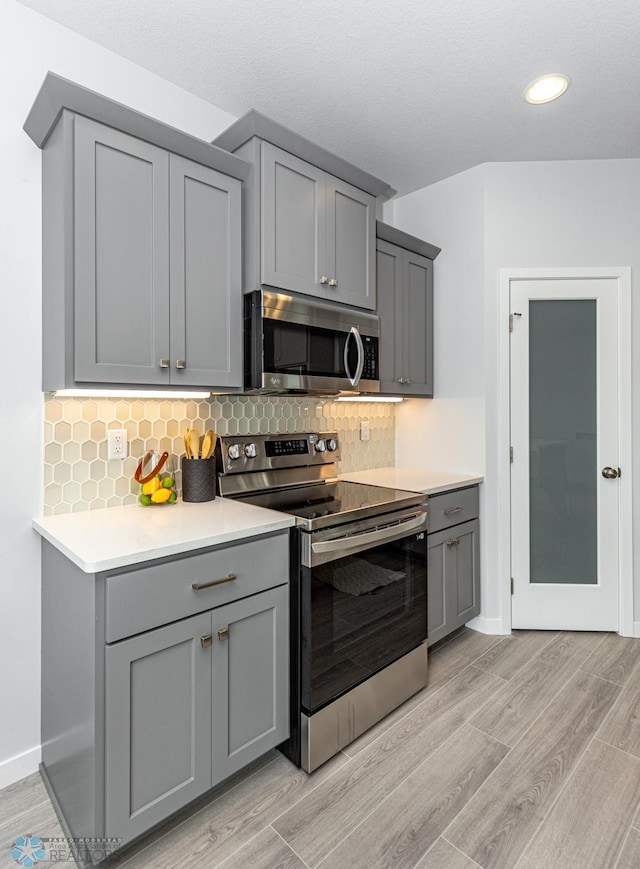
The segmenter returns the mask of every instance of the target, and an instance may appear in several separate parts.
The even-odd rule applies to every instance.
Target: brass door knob
[[[620,470],[609,466],[605,466],[601,471],[602,475],[605,479],[617,479],[620,475]]]

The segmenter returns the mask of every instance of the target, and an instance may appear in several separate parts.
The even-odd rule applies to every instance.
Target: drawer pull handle
[[[213,580],[203,583],[192,583],[192,589],[197,591],[228,582],[235,580],[237,578],[235,574],[230,573],[227,577],[222,578]]]
[[[459,544],[459,539],[451,539],[445,542],[448,547],[451,547]]]
[[[200,641],[202,649],[203,648],[207,648],[211,646],[212,644],[212,636],[210,633],[209,635],[201,636]]]
[[[449,515],[455,513],[460,512],[464,509],[463,508],[459,506],[455,506],[457,507],[453,507],[446,509],[443,511],[444,515]]]
[[[217,630],[218,635],[218,639],[221,643],[222,642],[227,640],[229,636],[229,630],[228,626]]]

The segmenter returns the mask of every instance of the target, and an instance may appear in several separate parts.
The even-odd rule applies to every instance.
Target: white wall
[[[0,188],[3,197],[0,212],[0,290],[2,301],[3,422],[0,431],[1,474],[0,523],[2,564],[0,583],[0,788],[37,768],[40,756],[40,590],[39,539],[30,527],[31,517],[41,514],[42,473],[41,313],[40,152],[21,128],[46,72],[51,70],[197,136],[210,140],[234,120],[232,116],[11,0],[0,0],[0,104],[3,112],[0,127]],[[69,614],[70,632],[74,616]]]
[[[411,403],[398,409],[397,464],[410,465],[418,461],[415,447],[427,445],[423,463],[452,469],[484,471],[486,481],[482,488],[482,626],[492,631],[500,628],[497,576],[499,561],[498,419],[498,330],[507,326],[498,319],[498,273],[500,268],[607,266],[632,266],[632,282],[640,271],[640,160],[613,160],[487,164],[395,201],[392,213],[395,225],[444,248],[436,262],[435,327],[438,338],[435,374],[437,400]],[[634,538],[640,541],[640,443],[634,455]],[[635,620],[640,620],[640,549],[636,547],[635,584]],[[636,386],[633,411],[634,431],[640,430],[640,392]],[[640,341],[633,346],[633,373],[640,384]],[[640,335],[640,305],[633,301],[633,335]],[[484,425],[483,458],[479,458],[477,425]],[[473,395],[465,395],[462,382],[466,375]],[[410,436],[401,432],[404,421],[413,427]],[[484,373],[474,370],[474,359]]]
[[[443,248],[434,264],[434,356],[435,386],[434,399],[407,401],[396,408],[396,465],[432,467],[434,453],[443,469],[482,473],[484,468],[484,392],[485,388],[483,319],[484,309],[483,265],[484,259],[484,166],[470,170],[394,201],[392,214],[394,226]]]

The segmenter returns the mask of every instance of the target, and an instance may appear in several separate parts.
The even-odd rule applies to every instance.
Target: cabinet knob
[[[338,286],[338,280],[334,278],[329,281],[329,286],[334,288]]]
[[[459,544],[459,539],[451,539],[447,541],[446,540],[446,545],[449,547],[455,546]]]
[[[186,367],[186,360],[183,360],[180,359],[176,360],[176,368],[179,369],[185,369]]]
[[[229,636],[229,630],[228,626],[223,628],[217,630],[217,632],[219,641],[222,642],[227,640]]]
[[[329,283],[329,278],[326,276],[322,276],[320,279],[320,284],[321,284],[325,285]]]
[[[200,641],[202,649],[203,648],[207,648],[211,646],[212,644],[212,636],[210,633],[209,635],[201,636]]]
[[[409,382],[405,379],[405,378],[401,377],[397,379],[399,384],[405,384]]]
[[[167,358],[161,358],[159,361],[159,367],[162,368],[169,368],[170,366],[170,360]]]

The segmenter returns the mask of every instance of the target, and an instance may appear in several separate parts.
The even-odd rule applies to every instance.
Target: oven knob
[[[227,452],[229,459],[233,460],[237,460],[240,456],[240,444],[232,444],[228,446]]]
[[[338,445],[337,440],[333,438],[332,438],[327,441],[326,447],[327,446],[328,451],[334,451],[337,449]]]
[[[319,439],[317,443],[315,445],[315,450],[318,452],[324,452],[326,448],[326,445],[324,440],[323,439]]]
[[[257,448],[255,443],[251,443],[244,446],[244,453],[247,458],[255,458],[257,454]]]

